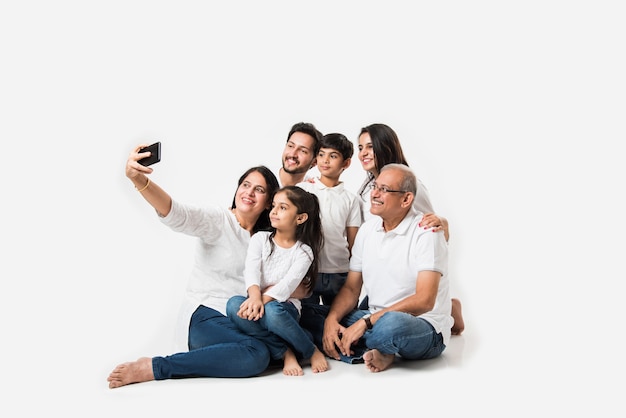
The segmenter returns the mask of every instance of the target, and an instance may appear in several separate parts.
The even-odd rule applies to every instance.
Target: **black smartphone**
[[[151,152],[151,155],[142,159],[138,160],[139,163],[145,166],[149,166],[153,164],[158,163],[161,159],[161,142],[157,142],[139,150],[139,153],[147,152]]]

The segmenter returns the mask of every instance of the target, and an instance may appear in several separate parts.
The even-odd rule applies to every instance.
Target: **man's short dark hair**
[[[322,138],[322,133],[311,123],[299,122],[294,124],[290,130],[286,142],[288,142],[291,136],[296,132],[301,132],[310,135],[314,140],[313,155],[317,155],[319,151]]]

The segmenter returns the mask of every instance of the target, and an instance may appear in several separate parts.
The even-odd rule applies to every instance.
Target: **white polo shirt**
[[[357,234],[350,262],[350,270],[363,273],[363,292],[368,295],[370,311],[376,312],[397,302],[415,293],[417,276],[420,271],[436,271],[442,274],[440,281],[435,305],[432,311],[419,315],[431,324],[437,332],[442,332],[444,343],[448,344],[453,320],[451,316],[451,300],[449,292],[449,281],[447,276],[448,248],[442,231],[434,233],[418,226],[423,215],[412,208],[403,221],[393,230],[385,233],[380,216],[375,216],[362,224]]]
[[[296,185],[317,196],[320,204],[321,219],[324,238],[324,243],[319,256],[319,273],[346,273],[349,268],[350,252],[348,246],[346,231],[346,227],[360,227],[362,218],[360,206],[356,195],[344,187],[344,183],[340,183],[334,187],[328,187],[315,177],[312,182],[305,181]]]

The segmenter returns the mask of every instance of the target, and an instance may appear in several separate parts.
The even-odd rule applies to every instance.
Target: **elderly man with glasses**
[[[453,320],[451,316],[451,302],[447,272],[448,251],[443,231],[425,230],[418,226],[423,215],[413,208],[413,200],[417,191],[417,179],[410,168],[401,164],[388,164],[382,168],[371,192],[371,213],[377,216],[365,222],[359,230],[353,247],[350,268],[346,281],[331,306],[315,305],[302,312],[301,324],[312,333],[315,341],[329,357],[350,363],[364,363],[371,372],[380,372],[390,367],[398,357],[408,360],[430,359],[439,356],[449,342]],[[355,308],[363,289],[369,296],[369,310]]]

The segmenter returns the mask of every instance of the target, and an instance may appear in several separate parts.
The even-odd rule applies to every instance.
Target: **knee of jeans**
[[[265,308],[264,319],[268,329],[272,329],[275,326],[279,326],[284,323],[285,319],[291,318],[291,315],[281,303],[274,301],[265,304]]]
[[[397,312],[391,311],[385,313],[378,319],[376,323],[384,324],[390,322],[397,321],[405,315],[409,315],[401,312]]]
[[[406,313],[398,312],[385,312],[376,322],[376,333],[381,336],[382,336],[390,332],[393,334],[395,329],[402,323],[402,321],[407,319],[411,315]]]
[[[280,303],[276,301],[272,301],[267,303],[264,305],[264,315],[266,319],[271,320],[271,318],[278,316],[285,312]]]
[[[240,296],[233,296],[227,301],[226,310],[227,316],[236,316],[237,313],[241,305],[241,304],[245,299],[244,297]]]

